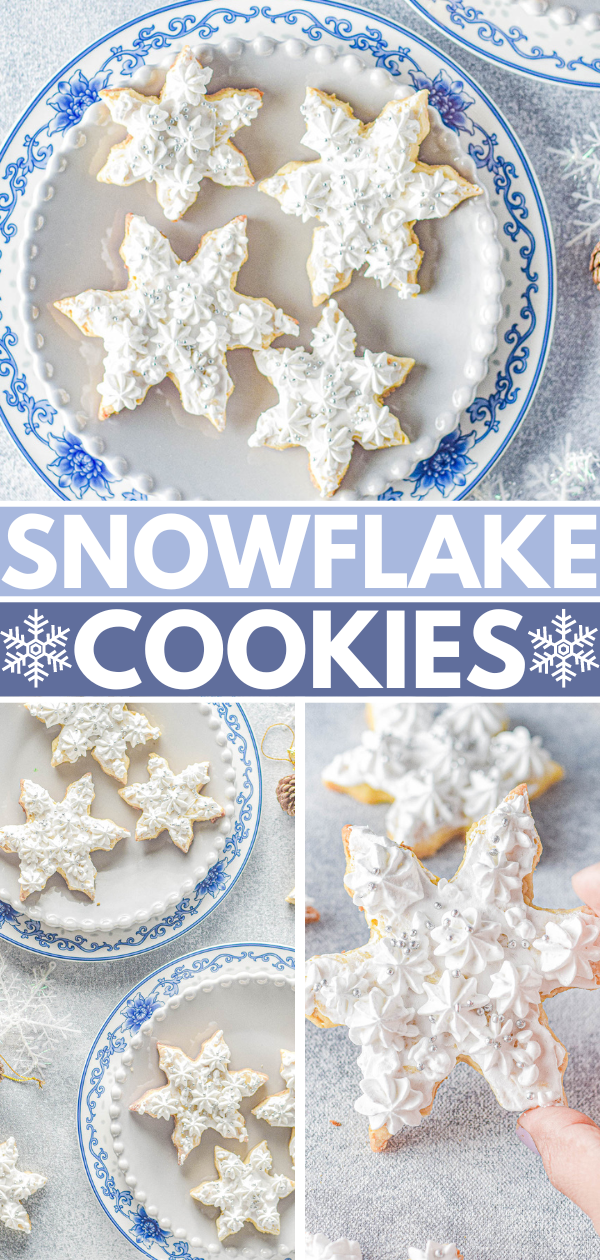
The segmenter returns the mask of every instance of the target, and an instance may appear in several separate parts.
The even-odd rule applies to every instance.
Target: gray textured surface
[[[53,1005],[56,1015],[64,1014],[81,1033],[56,1051],[52,1065],[45,1071],[44,1089],[0,1082],[0,1139],[13,1132],[19,1148],[21,1166],[47,1175],[48,1185],[31,1200],[32,1235],[25,1237],[0,1228],[0,1259],[9,1260],[27,1256],[27,1260],[132,1260],[136,1250],[116,1231],[94,1198],[80,1159],[76,1125],[76,1104],[79,1082],[91,1041],[120,998],[142,978],[170,960],[198,948],[229,942],[253,941],[294,944],[293,909],[285,900],[294,882],[294,820],[282,812],[273,792],[279,777],[286,772],[284,764],[262,760],[263,780],[263,807],[261,824],[253,853],[235,888],[206,921],[177,940],[140,958],[113,963],[57,963]],[[289,705],[251,703],[244,706],[259,745],[268,724],[291,711]],[[30,969],[39,958],[2,943],[1,949],[14,971]]]
[[[573,216],[572,186],[559,179],[556,162],[548,149],[566,147],[572,134],[582,135],[598,113],[598,93],[536,82],[490,65],[445,40],[401,0],[371,0],[371,7],[393,16],[454,58],[483,86],[503,111],[528,152],[538,174],[552,217],[558,256],[558,307],[555,337],[544,379],[523,427],[499,466],[512,496],[527,497],[528,464],[542,465],[549,451],[556,450],[568,431],[573,435],[573,447],[600,449],[597,427],[597,364],[595,350],[600,334],[600,298],[586,271],[590,249],[585,244],[566,250],[565,243],[574,234],[569,224]],[[0,0],[5,66],[12,68],[0,84],[0,134],[5,134],[47,79],[86,45],[120,23],[143,12],[145,6],[135,0],[107,0],[101,5],[90,5],[88,0],[35,0],[26,8],[21,0]],[[0,499],[50,499],[54,497],[25,462],[4,429],[0,427]]]
[[[438,1093],[431,1116],[381,1155],[369,1150],[366,1120],[352,1109],[360,1075],[355,1063],[359,1053],[344,1028],[322,1031],[307,1024],[307,1228],[358,1239],[366,1260],[405,1260],[408,1245],[424,1245],[425,1238],[456,1242],[468,1260],[589,1260],[600,1255],[600,1243],[587,1217],[549,1186],[539,1158],[529,1153],[515,1137],[516,1115],[500,1110],[486,1082],[467,1065],[460,1064]],[[535,903],[551,907],[577,905],[569,879],[575,870],[600,858],[600,784],[597,770],[600,751],[600,705],[507,705],[512,721],[527,724],[565,767],[565,779],[532,805],[544,850],[534,881]],[[348,822],[384,829],[386,807],[362,805],[321,786],[320,773],[333,754],[357,743],[364,726],[362,705],[308,705],[306,709],[307,856],[306,885],[322,921],[307,928],[307,950],[311,955],[356,947],[369,939],[364,918],[343,888],[344,860],[340,828]],[[600,1121],[599,995],[580,991],[556,996],[547,1006],[551,1025],[571,1052],[565,1082],[569,1103]],[[455,839],[427,863],[437,874],[450,877],[461,861],[462,845]]]

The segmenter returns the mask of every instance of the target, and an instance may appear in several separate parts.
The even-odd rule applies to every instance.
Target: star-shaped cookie
[[[188,1155],[200,1144],[203,1133],[210,1128],[215,1129],[222,1137],[244,1142],[248,1140],[244,1119],[239,1109],[241,1099],[252,1095],[267,1081],[268,1077],[251,1069],[230,1072],[228,1068],[231,1056],[221,1030],[204,1042],[198,1058],[192,1060],[178,1047],[158,1043],[159,1064],[168,1081],[168,1085],[151,1089],[130,1106],[130,1111],[160,1119],[175,1118],[172,1140],[178,1151],[178,1164],[183,1164]]]
[[[414,228],[415,221],[445,217],[463,200],[481,194],[481,189],[470,183],[449,165],[430,166],[418,160],[420,145],[429,132],[428,93],[423,89],[404,101],[390,100],[373,123],[365,124],[355,117],[349,104],[319,90],[308,87],[302,110],[307,129],[301,143],[320,154],[318,161],[289,163],[259,185],[260,189],[277,199],[285,213],[318,221],[307,266],[315,306],[350,283],[354,271],[366,266],[365,276],[377,280],[381,287],[394,286],[402,299],[420,292],[416,277],[423,256]]]
[[[363,1077],[355,1109],[368,1117],[372,1148],[379,1151],[406,1126],[418,1126],[432,1108],[436,1091],[458,1061],[467,1062],[485,1076],[502,1108],[515,1112],[566,1101],[562,1084],[568,1053],[549,1027],[543,1000],[567,988],[595,989],[600,983],[600,919],[586,908],[571,911],[534,908],[532,875],[542,847],[532,818],[525,785],[518,786],[489,816],[469,829],[463,863],[451,881],[431,875],[410,850],[359,826],[342,830],[347,857],[345,887],[364,914],[372,934],[367,945],[342,954],[316,957],[308,964],[307,1016],[320,1027],[346,1024],[351,1041],[362,1048],[358,1061]]]
[[[57,872],[64,878],[70,890],[85,893],[92,901],[95,896],[95,880],[97,872],[90,858],[90,852],[96,850],[112,851],[117,842],[131,834],[109,820],[90,817],[90,809],[95,795],[92,776],[88,773],[68,786],[63,802],[56,802],[42,785],[26,779],[21,780],[21,793],[19,800],[27,816],[26,824],[4,826],[0,831],[0,849],[18,854],[20,862],[20,898],[23,902],[31,893],[41,891],[50,877]]]
[[[364,733],[359,746],[337,755],[322,773],[324,785],[368,804],[390,803],[386,821],[389,837],[412,848],[419,857],[428,857],[454,836],[465,831],[469,824],[492,811],[509,790],[526,781],[530,798],[538,795],[562,778],[562,768],[554,762],[540,739],[522,726],[506,731],[507,716],[502,704],[484,704],[460,701],[443,706],[376,701],[367,707],[367,718],[371,729]]]
[[[136,840],[144,840],[158,836],[165,829],[175,845],[187,854],[193,839],[193,823],[197,821],[206,822],[213,821],[224,816],[224,810],[213,798],[202,796],[202,789],[209,781],[209,762],[191,764],[177,775],[171,770],[166,759],[151,753],[148,760],[148,783],[135,783],[119,789],[119,795],[129,804],[143,811],[137,822],[135,833]]]
[[[97,178],[102,182],[127,186],[139,181],[155,182],[157,197],[167,219],[177,222],[195,202],[203,179],[207,177],[222,185],[248,186],[254,182],[246,159],[230,140],[241,127],[250,125],[262,103],[262,93],[255,89],[224,88],[210,97],[205,94],[213,71],[202,66],[189,47],[184,47],[168,71],[163,89],[158,97],[143,95],[130,88],[103,89],[100,93],[114,121],[124,126],[129,134],[126,140],[114,146]]]
[[[246,219],[243,215],[206,234],[189,262],[180,260],[165,237],[141,216],[129,214],[120,253],[130,275],[126,289],[114,291],[91,290],[57,301],[54,306],[74,321],[86,336],[102,337],[105,346],[104,375],[98,389],[101,399],[98,416],[102,420],[126,408],[132,411],[143,401],[149,389],[169,376],[178,388],[185,412],[206,416],[219,431],[225,426],[227,400],[234,388],[226,366],[226,351],[244,347],[255,350],[267,347],[277,335],[298,333],[297,323],[267,300],[241,296],[235,289],[239,270],[248,257]]]
[[[295,1165],[295,1052],[282,1049],[280,1074],[287,1086],[285,1090],[264,1099],[257,1107],[253,1108],[252,1114],[265,1121],[273,1127],[292,1127],[292,1132],[289,1145],[290,1157]]]
[[[105,772],[125,784],[130,761],[127,752],[127,743],[133,747],[159,738],[160,728],[151,724],[146,716],[130,709],[122,703],[63,701],[50,703],[29,703],[25,706],[31,714],[50,728],[57,725],[62,727],[60,734],[53,740],[51,765],[55,767],[65,763],[73,764],[89,751]]]
[[[18,1152],[15,1140],[12,1136],[0,1144],[0,1220],[7,1228],[24,1233],[31,1233],[31,1223],[28,1214],[22,1205],[22,1201],[28,1198],[47,1183],[47,1178],[39,1174],[17,1169]]]
[[[408,439],[400,427],[399,420],[381,400],[405,381],[415,360],[365,350],[361,356],[355,356],[356,332],[333,299],[326,306],[311,339],[312,354],[303,348],[265,349],[254,353],[256,365],[278,390],[279,402],[259,416],[255,433],[249,438],[248,445],[283,449],[290,446],[304,446],[308,451],[310,477],[322,497],[330,497],[338,488],[349,466],[354,442],[358,441],[365,450],[381,449],[406,443]]]
[[[216,1221],[218,1240],[222,1241],[240,1230],[246,1221],[253,1223],[260,1232],[275,1235],[280,1233],[280,1217],[277,1203],[293,1191],[294,1183],[281,1174],[271,1175],[272,1159],[267,1143],[264,1141],[252,1149],[244,1161],[237,1155],[218,1146],[215,1147],[214,1158],[219,1180],[203,1182],[190,1192],[193,1198],[206,1205],[219,1207],[221,1212]]]

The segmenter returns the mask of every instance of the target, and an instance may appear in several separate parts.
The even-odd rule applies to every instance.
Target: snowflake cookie
[[[124,126],[130,135],[111,149],[106,163],[97,176],[99,181],[124,186],[143,180],[156,183],[157,198],[167,219],[177,222],[195,202],[205,176],[222,185],[247,186],[254,182],[246,159],[231,142],[231,138],[241,127],[250,125],[262,104],[262,93],[256,89],[225,88],[210,96],[205,95],[213,71],[201,65],[189,47],[184,47],[168,71],[159,97],[143,95],[130,88],[105,89],[99,92],[114,121]]]
[[[149,389],[170,376],[179,391],[182,405],[187,413],[206,416],[218,430],[224,429],[226,402],[234,388],[226,366],[226,351],[244,347],[256,350],[267,347],[277,335],[298,333],[297,323],[266,299],[249,298],[235,292],[238,273],[248,256],[245,216],[241,216],[203,236],[195,254],[187,263],[178,258],[167,239],[141,216],[128,214],[120,252],[129,273],[127,289],[115,291],[90,290],[58,301],[54,305],[77,324],[84,335],[102,337],[105,346],[104,377],[98,388],[101,399],[98,417],[103,420],[125,408],[133,410],[143,401]]]
[[[521,782],[526,782],[530,797],[537,796],[562,777],[562,770],[542,745],[541,739],[522,726],[506,731],[507,717],[502,705],[459,701],[445,706],[410,704],[381,701],[368,706],[367,717],[372,729],[365,733],[359,746],[335,757],[322,773],[325,785],[363,802],[392,804],[386,820],[389,837],[412,848],[419,857],[430,856],[451,838],[464,832],[471,822],[492,811],[507,792]]]
[[[200,1144],[203,1133],[210,1128],[215,1129],[222,1137],[244,1142],[249,1138],[239,1106],[242,1098],[251,1096],[268,1080],[267,1076],[251,1069],[230,1072],[228,1066],[231,1056],[222,1031],[218,1031],[202,1044],[201,1052],[196,1059],[190,1059],[180,1048],[158,1043],[159,1066],[169,1082],[166,1086],[151,1089],[129,1107],[131,1111],[164,1120],[174,1117],[175,1121],[172,1140],[178,1151],[178,1164],[183,1164],[189,1154]]]
[[[514,789],[495,810],[468,831],[464,861],[452,880],[439,879],[424,868],[412,851],[361,827],[344,827],[343,836],[347,856],[346,889],[364,913],[372,935],[366,946],[345,953],[313,958],[307,967],[307,1016],[320,1028],[346,1024],[351,1041],[362,1048],[358,1061],[363,1077],[355,1109],[368,1117],[372,1149],[381,1151],[392,1137],[408,1126],[418,1126],[431,1110],[437,1090],[459,1061],[467,1062],[485,1076],[501,1107],[514,1112],[565,1101],[563,1082],[568,1053],[549,1027],[543,1004],[546,998],[568,988],[595,989],[600,983],[600,919],[585,908],[571,911],[542,909],[532,906],[532,874],[542,851],[524,784]]]
[[[39,1174],[23,1171],[17,1169],[18,1152],[15,1140],[12,1136],[0,1145],[0,1220],[7,1228],[26,1233],[31,1233],[31,1223],[28,1215],[22,1204],[22,1200],[27,1199],[46,1184],[47,1178]]]
[[[272,1158],[266,1140],[252,1149],[244,1161],[234,1153],[216,1145],[214,1153],[215,1165],[220,1178],[215,1181],[204,1181],[190,1192],[194,1199],[206,1205],[219,1207],[221,1212],[216,1221],[218,1240],[222,1241],[240,1230],[246,1221],[253,1223],[260,1232],[275,1235],[280,1233],[279,1199],[286,1197],[294,1190],[294,1183],[281,1174],[271,1175]]]
[[[356,332],[333,299],[327,305],[311,339],[312,354],[302,348],[268,349],[255,352],[253,357],[260,372],[267,377],[279,392],[279,402],[259,416],[255,433],[248,440],[249,445],[284,449],[291,446],[304,446],[308,451],[311,480],[323,498],[336,493],[349,465],[355,440],[366,450],[382,449],[408,442],[396,417],[381,400],[403,383],[414,365],[414,360],[365,350],[360,357],[355,356]]]
[[[287,1086],[285,1090],[269,1096],[253,1109],[252,1114],[265,1121],[273,1127],[292,1127],[292,1132],[289,1144],[289,1150],[293,1165],[295,1162],[295,1052],[282,1049],[280,1074]]]
[[[89,702],[82,703],[65,700],[47,704],[30,703],[25,706],[31,714],[50,728],[57,725],[62,727],[60,734],[53,740],[51,765],[55,767],[66,763],[73,764],[89,752],[107,774],[126,784],[129,762],[127,743],[133,747],[158,739],[161,733],[160,728],[152,725],[144,715],[130,709],[123,703]]]
[[[135,783],[120,789],[119,794],[127,803],[143,811],[137,822],[135,833],[136,840],[144,840],[155,837],[166,830],[174,844],[184,852],[188,852],[194,836],[193,825],[194,821],[209,822],[224,816],[225,810],[213,799],[202,795],[202,789],[209,781],[209,762],[191,764],[178,774],[173,773],[165,758],[150,754],[148,761],[149,782],[145,783]]]
[[[308,896],[305,896],[305,924],[313,923],[320,920],[320,912],[312,905]],[[285,899],[286,902],[295,907],[296,903],[296,890],[295,887]]]
[[[4,826],[0,831],[0,849],[18,854],[20,862],[20,898],[23,902],[31,893],[41,891],[50,877],[57,872],[65,879],[69,890],[85,893],[92,901],[95,896],[95,881],[97,872],[90,858],[90,852],[96,850],[112,851],[117,842],[131,834],[109,820],[90,817],[90,809],[95,795],[92,776],[88,773],[68,786],[63,802],[55,802],[47,790],[39,784],[26,779],[21,780],[21,793],[19,801],[27,815],[26,824]]]
[[[305,1238],[305,1254],[306,1260],[362,1260],[362,1251],[357,1242],[346,1238],[340,1238],[334,1241],[329,1239],[322,1233],[311,1234],[306,1231]]]
[[[392,285],[403,299],[420,292],[416,277],[423,256],[414,228],[415,221],[445,217],[462,201],[481,194],[481,189],[470,183],[448,165],[431,166],[418,161],[419,147],[430,131],[427,91],[420,91],[404,101],[390,100],[374,122],[366,125],[356,118],[349,104],[316,89],[308,88],[302,109],[307,129],[301,143],[320,154],[318,161],[289,163],[258,187],[278,200],[285,213],[319,220],[307,266],[315,306],[350,283],[353,272],[366,264],[365,276],[377,280],[382,288]]]

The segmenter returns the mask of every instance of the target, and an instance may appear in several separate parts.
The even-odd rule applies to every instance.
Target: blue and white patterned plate
[[[415,467],[396,482],[374,477],[357,495],[385,500],[456,499],[466,495],[499,457],[524,418],[541,377],[549,347],[554,315],[554,263],[552,238],[542,194],[526,154],[495,106],[476,84],[438,50],[390,20],[356,7],[324,1],[292,9],[282,3],[213,8],[206,0],[181,0],[120,28],[85,51],[58,74],[27,110],[0,154],[0,233],[6,245],[1,276],[0,371],[6,382],[0,398],[2,419],[21,449],[46,483],[63,498],[93,501],[148,499],[139,477],[124,475],[122,461],[102,457],[102,448],[71,429],[61,408],[59,390],[46,381],[46,393],[35,375],[35,340],[24,324],[19,287],[21,249],[30,212],[47,181],[46,169],[56,156],[55,149],[70,138],[77,144],[77,125],[102,86],[125,82],[186,42],[217,45],[230,58],[247,44],[264,53],[265,40],[282,40],[291,58],[318,52],[323,60],[349,55],[355,69],[386,74],[412,90],[427,87],[445,126],[460,140],[495,213],[503,253],[502,270],[506,287],[497,331],[498,349],[489,356],[487,373],[475,391],[456,389],[456,411],[463,407],[458,428],[439,432]],[[277,499],[285,498],[286,457],[280,456]],[[227,468],[219,494],[227,494]],[[247,490],[228,497],[248,498]],[[303,452],[287,452],[290,460]]]
[[[211,704],[221,721],[223,734],[227,731],[227,747],[231,753],[237,793],[232,803],[234,810],[229,831],[219,859],[198,884],[171,909],[160,917],[126,930],[112,930],[104,934],[50,927],[0,899],[0,938],[32,952],[55,958],[86,961],[110,960],[142,954],[177,938],[204,919],[224,900],[239,878],[251,853],[258,832],[262,799],[262,781],[259,756],[253,732],[242,707],[233,702],[216,701]]]
[[[243,977],[269,978],[273,983],[289,983],[294,973],[294,948],[270,944],[248,943],[216,946],[193,952],[158,969],[125,995],[108,1018],[91,1047],[81,1080],[77,1109],[79,1144],[86,1172],[98,1202],[121,1233],[149,1260],[208,1260],[208,1256],[240,1254],[233,1237],[224,1248],[215,1239],[200,1249],[171,1223],[156,1218],[147,1209],[151,1206],[140,1192],[136,1179],[128,1171],[128,1160],[118,1158],[114,1151],[119,1103],[112,1100],[120,1100],[137,1048],[147,1032],[151,1040],[151,1018],[161,1008],[178,1008],[180,996],[186,1009],[184,993],[201,988],[205,1022],[210,1022],[210,992],[205,992],[207,980],[217,990],[223,982],[228,986],[245,983]],[[254,1243],[245,1238],[241,1256],[270,1257],[287,1260],[291,1251],[282,1238],[261,1236],[249,1227]],[[256,1005],[256,996],[245,987],[236,988],[233,996],[238,1009],[237,1029],[246,1021],[245,1001]],[[169,1139],[166,1144],[165,1158],[171,1156],[176,1167],[175,1154]],[[207,1230],[199,1214],[199,1229]]]
[[[406,0],[439,30],[461,46],[489,61],[539,80],[587,88],[600,87],[600,5],[593,0],[575,0],[574,6],[564,4],[562,0],[498,0],[480,0],[473,4],[466,0]]]

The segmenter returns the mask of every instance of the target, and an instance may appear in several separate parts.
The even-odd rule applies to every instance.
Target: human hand
[[[528,1148],[541,1157],[546,1172],[553,1186],[570,1199],[589,1216],[598,1234],[600,1233],[600,1128],[584,1114],[566,1107],[556,1106],[527,1111],[518,1120],[517,1135]],[[596,913],[600,914],[600,862],[582,870],[573,877],[572,883],[577,896]]]

